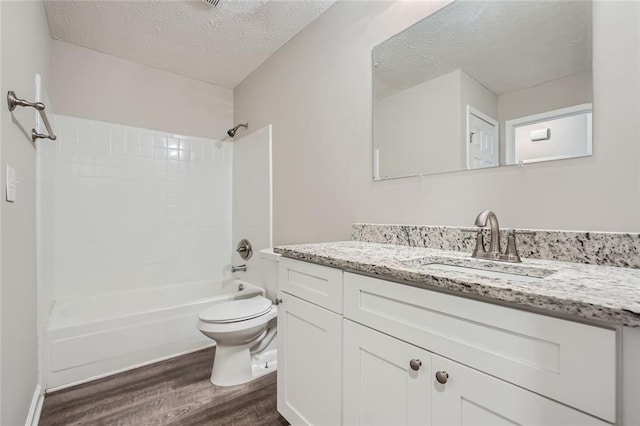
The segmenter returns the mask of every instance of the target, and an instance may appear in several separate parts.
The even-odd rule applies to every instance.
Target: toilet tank
[[[276,298],[278,289],[278,277],[279,259],[281,255],[274,253],[272,248],[260,250],[260,263],[261,285],[265,290],[267,299],[273,300]]]

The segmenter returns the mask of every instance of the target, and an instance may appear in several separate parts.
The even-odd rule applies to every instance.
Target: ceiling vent
[[[201,0],[204,2],[212,6],[217,6],[219,4],[220,0]]]

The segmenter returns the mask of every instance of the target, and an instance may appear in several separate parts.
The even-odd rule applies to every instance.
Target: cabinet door
[[[432,355],[432,420],[434,425],[588,425],[608,425],[608,423],[508,383],[441,357]],[[443,384],[437,380],[436,373],[440,373],[440,379],[447,382]]]
[[[342,369],[342,316],[283,292],[279,294],[283,302],[278,307],[278,358],[277,409],[292,425],[339,425],[341,421],[341,409],[342,395],[341,391]]]
[[[345,425],[426,425],[430,423],[430,394],[431,390],[430,375],[430,353],[414,346],[348,320],[344,320],[343,399],[343,419]]]

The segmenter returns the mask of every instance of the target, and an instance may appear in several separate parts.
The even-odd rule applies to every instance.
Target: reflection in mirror
[[[591,155],[592,91],[592,7],[591,1],[456,1],[375,47],[373,51],[373,100],[374,104],[373,169],[374,179],[384,179],[561,159]]]

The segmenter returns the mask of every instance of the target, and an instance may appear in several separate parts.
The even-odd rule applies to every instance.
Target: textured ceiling
[[[51,36],[56,39],[82,46],[119,57],[225,87],[233,88],[278,49],[333,4],[334,0],[222,0],[216,8],[197,0],[155,0],[133,1],[91,0],[44,0]]]
[[[456,1],[374,48],[375,76],[374,80],[375,96],[379,99],[458,69],[462,69],[497,95],[525,88],[590,69],[592,61],[592,5],[590,1]]]

